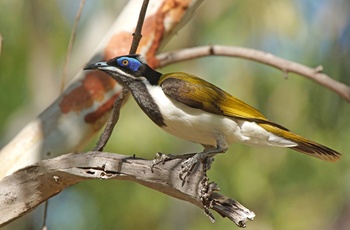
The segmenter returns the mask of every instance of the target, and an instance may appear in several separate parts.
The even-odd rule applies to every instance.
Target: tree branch
[[[118,96],[113,105],[113,110],[112,108],[111,114],[103,131],[100,136],[98,141],[93,149],[95,151],[103,151],[103,150],[112,134],[114,128],[119,119],[120,114],[120,110],[122,106],[128,99],[130,95],[129,91],[125,88],[123,88],[122,93]]]
[[[179,178],[179,174],[181,170],[181,164],[184,159],[176,159],[154,166],[151,171],[152,161],[117,154],[95,151],[86,153],[72,154],[68,154],[47,160],[41,161],[35,164],[22,169],[14,173],[0,181],[0,202],[2,205],[0,211],[0,227],[4,226],[8,223],[32,210],[41,203],[70,186],[83,181],[92,179],[119,180],[124,180],[133,181],[168,195],[191,203],[204,210],[212,221],[215,219],[208,209],[213,209],[223,217],[227,217],[240,227],[245,227],[246,220],[253,220],[255,214],[234,200],[218,193],[219,189],[214,182],[209,182],[206,172],[210,167],[212,161],[205,163],[199,163],[184,185]]]
[[[97,143],[93,150],[99,151],[103,151],[103,150],[109,139],[117,122],[118,122],[120,113],[121,106],[126,102],[130,95],[130,93],[127,88],[123,88],[123,93],[118,96],[113,105],[112,109],[111,114],[103,131],[101,134]],[[146,14],[149,1],[150,0],[144,0],[139,14],[138,20],[133,37],[130,49],[129,54],[135,54],[137,50],[139,44],[142,37],[141,30],[142,32],[142,28]]]
[[[210,45],[208,46],[194,47],[160,54],[156,56],[159,62],[159,67],[165,66],[173,63],[187,60],[195,58],[214,55],[219,56],[238,57],[251,60],[272,66],[283,71],[283,73],[287,76],[289,72],[295,73],[304,76],[329,89],[336,93],[350,103],[350,87],[342,83],[335,80],[322,72],[323,70],[322,66],[320,66],[313,68],[275,56],[273,54],[257,50],[247,48],[231,46]]]
[[[47,158],[57,156],[62,154],[81,150],[98,131],[103,127],[111,112],[113,103],[121,92],[121,87],[112,79],[98,72],[79,71],[72,82],[56,100],[35,119],[26,125],[9,143],[0,150],[0,162],[4,162],[0,168],[0,179],[21,168]],[[144,23],[144,28],[142,41],[139,46],[139,53],[147,57],[149,65],[155,64],[155,53],[170,40],[173,35],[190,19],[203,0],[179,1],[174,4],[174,0],[158,0],[149,5],[147,14]],[[134,30],[139,10],[135,10],[135,5],[142,5],[141,0],[130,0],[115,21],[108,32],[97,47],[90,62],[107,60],[119,55],[125,54],[130,49],[131,35]]]
[[[149,0],[144,0],[142,5],[138,19],[137,26],[136,24],[135,32],[131,35],[133,35],[133,38],[129,52],[129,54],[135,54],[139,45],[140,41],[142,37],[142,33],[141,33],[145,17],[147,11],[148,3],[149,5]]]

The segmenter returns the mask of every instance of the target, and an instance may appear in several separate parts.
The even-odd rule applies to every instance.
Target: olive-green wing
[[[287,130],[287,129],[279,125],[269,121],[264,115],[254,108],[234,97],[212,84],[204,80],[192,75],[185,73],[177,72],[163,75],[160,80],[159,84],[166,95],[190,107],[203,110],[214,114],[223,115],[244,120],[253,121],[259,124],[267,124],[280,129]]]
[[[214,114],[223,115],[239,119],[256,122],[259,125],[266,130],[278,136],[294,141],[297,145],[291,147],[292,149],[314,157],[329,161],[333,161],[338,160],[341,154],[339,152],[295,134],[282,126],[270,121],[262,114],[254,108],[234,97],[219,88],[204,80],[194,76],[184,73],[170,73],[162,76],[159,83],[166,95],[190,107],[203,110]]]

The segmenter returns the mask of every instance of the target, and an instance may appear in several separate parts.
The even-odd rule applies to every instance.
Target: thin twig
[[[73,47],[74,41],[75,41],[77,28],[85,3],[85,0],[81,0],[79,8],[76,15],[75,21],[73,26],[72,31],[69,42],[66,55],[61,78],[61,83],[60,92],[63,92],[65,85],[66,77],[67,75],[68,65]],[[48,204],[49,200],[45,201],[44,210],[44,215],[43,219],[42,230],[46,230],[47,228],[46,223],[48,208]]]
[[[126,88],[123,88],[123,93],[118,96],[118,97],[113,105],[112,112],[106,125],[104,130],[101,135],[94,149],[94,150],[98,151],[102,151],[105,146],[107,143],[112,133],[115,126],[119,119],[120,110],[122,105],[127,99],[128,98],[130,93],[129,92]],[[144,0],[140,11],[138,21],[136,26],[135,31],[133,34],[133,38],[129,54],[135,54],[142,36],[141,32],[143,24],[147,10],[149,0]]]
[[[141,8],[138,20],[137,25],[133,34],[133,38],[129,53],[130,54],[135,54],[137,50],[139,43],[142,37],[142,35],[141,33],[145,17],[147,11],[148,3],[149,5],[149,0],[144,0]]]
[[[290,72],[304,76],[329,89],[335,92],[347,101],[350,102],[350,87],[342,83],[335,80],[322,72],[322,67],[318,66],[313,68],[275,56],[273,54],[253,49],[231,46],[209,45],[210,46],[205,46],[189,48],[165,53],[157,55],[157,58],[159,62],[159,67],[165,66],[173,63],[201,57],[211,56],[213,55],[220,56],[237,57],[251,60],[275,67],[283,72],[285,77]]]
[[[119,120],[120,110],[122,106],[129,96],[130,95],[127,89],[123,88],[123,89],[122,93],[118,96],[113,105],[113,109],[112,110],[111,115],[106,125],[104,130],[97,143],[93,150],[96,151],[103,151],[103,150],[109,139],[113,131],[113,129],[115,125],[118,121]]]
[[[68,46],[63,69],[61,80],[61,85],[60,92],[63,92],[65,85],[66,78],[68,67],[68,65],[70,58],[73,46],[76,36],[77,27],[83,10],[85,3],[86,0],[81,0],[79,8],[77,12],[77,13],[73,27]]]
[[[46,224],[47,216],[48,206],[49,200],[46,200],[45,203],[44,210],[44,214],[42,226],[42,230],[46,230],[48,229]]]

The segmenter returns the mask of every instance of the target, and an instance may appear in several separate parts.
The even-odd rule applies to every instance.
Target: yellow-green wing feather
[[[215,114],[228,116],[234,118],[255,122],[266,130],[276,135],[297,143],[297,146],[291,148],[297,151],[328,161],[333,161],[338,160],[341,154],[336,151],[315,142],[309,140],[293,133],[284,127],[270,121],[261,113],[256,109],[236,98],[212,84],[193,75],[180,72],[165,74],[160,79],[159,84],[162,88],[165,94],[174,99],[190,107],[200,109]]]
[[[179,72],[174,73],[164,74],[161,78],[159,84],[168,96],[191,107],[200,109],[214,114],[223,115],[244,120],[253,121],[257,123],[268,124],[275,126],[281,129],[288,130],[282,126],[270,121],[261,113],[256,109],[236,98],[212,84],[202,79],[190,74]]]

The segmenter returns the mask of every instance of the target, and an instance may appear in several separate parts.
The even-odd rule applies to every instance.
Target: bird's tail
[[[324,160],[329,161],[335,161],[339,159],[341,155],[340,153],[332,149],[325,146],[298,136],[299,137],[297,141],[296,140],[297,146],[293,147],[289,147],[292,149],[305,154]]]
[[[260,124],[262,127],[278,136],[279,136],[296,143],[298,145],[294,146],[290,146],[289,148],[308,155],[324,160],[333,162],[339,159],[341,155],[340,153],[332,149],[325,146],[312,141],[291,132],[283,127],[274,125],[273,123],[269,124]]]

